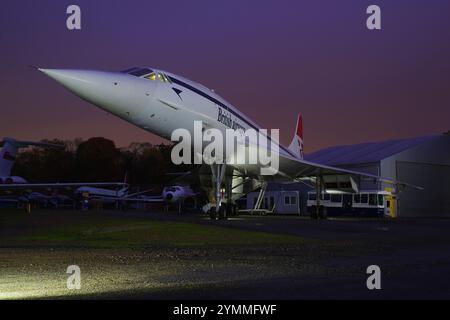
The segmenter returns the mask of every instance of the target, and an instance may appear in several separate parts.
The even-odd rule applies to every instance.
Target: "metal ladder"
[[[253,215],[253,213],[255,210],[259,210],[261,206],[267,187],[267,183],[265,182],[263,182],[261,188],[261,189],[254,207],[251,212]]]

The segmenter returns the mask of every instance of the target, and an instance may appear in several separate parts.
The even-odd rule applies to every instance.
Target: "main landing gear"
[[[211,164],[212,178],[212,183],[214,187],[215,195],[215,205],[211,206],[209,210],[209,215],[212,220],[225,220],[232,215],[236,215],[237,211],[237,207],[232,201],[232,177],[226,177],[226,164]],[[224,195],[221,189],[223,183],[225,183],[226,202],[222,203]]]
[[[327,213],[326,209],[327,208],[322,205],[321,204],[322,192],[324,189],[324,185],[323,176],[321,175],[317,175],[316,178],[316,182],[315,186],[316,192],[316,206],[312,206],[310,214],[311,219],[327,219]]]

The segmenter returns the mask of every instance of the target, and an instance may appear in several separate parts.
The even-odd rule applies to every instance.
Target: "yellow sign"
[[[391,218],[395,218],[397,217],[396,208],[396,196],[392,194],[392,188],[388,188],[388,187],[383,190],[389,193],[388,195],[385,195],[386,205],[385,213],[391,217]]]

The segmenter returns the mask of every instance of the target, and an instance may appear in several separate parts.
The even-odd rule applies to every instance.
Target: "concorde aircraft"
[[[207,87],[178,75],[151,67],[135,67],[119,72],[111,72],[91,70],[67,69],[38,69],[76,95],[102,109],[163,138],[170,139],[174,130],[182,128],[195,135],[194,121],[201,121],[202,125],[201,132],[207,132],[211,129],[217,129],[223,132],[231,128],[235,130],[260,129],[258,125],[232,105]],[[201,182],[209,191],[211,205],[209,211],[211,218],[214,219],[226,217],[232,210],[234,201],[243,195],[258,188],[264,191],[267,181],[291,182],[306,179],[315,184],[317,190],[330,190],[357,191],[361,179],[373,179],[396,185],[400,182],[368,174],[306,161],[302,156],[301,117],[297,122],[297,128],[291,145],[287,148],[281,145],[271,151],[279,155],[279,168],[270,175],[261,175],[261,164],[231,165],[218,161],[209,165],[202,164],[199,173]],[[261,145],[253,145],[247,144],[246,149],[261,149]],[[268,144],[271,149],[273,144]]]

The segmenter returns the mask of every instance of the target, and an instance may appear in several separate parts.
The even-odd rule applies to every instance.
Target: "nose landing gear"
[[[231,213],[233,207],[232,203],[231,194],[231,179],[225,179],[226,181],[225,186],[226,184],[225,190],[227,197],[227,203],[222,203],[223,195],[221,191],[222,182],[224,181],[226,169],[226,164],[211,164],[212,178],[212,183],[214,187],[215,195],[215,199],[216,205],[210,207],[209,212],[210,219],[215,220],[226,220]]]

